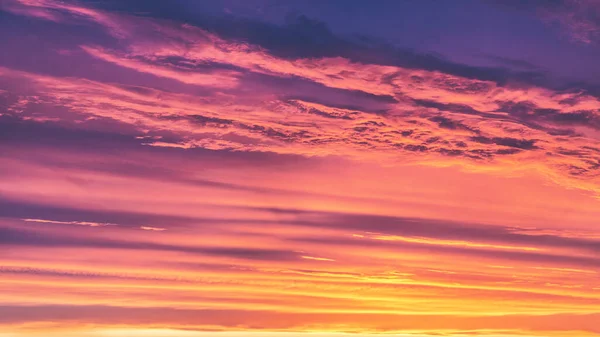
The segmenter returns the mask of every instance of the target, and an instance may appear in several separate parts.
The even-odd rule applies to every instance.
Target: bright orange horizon
[[[0,188],[0,337],[372,337],[386,335],[409,337],[469,337],[600,336],[600,86],[600,68],[591,60],[600,55],[600,6],[594,1],[559,0],[553,5],[465,1],[461,6],[430,1],[408,2],[327,1],[314,5],[299,1],[114,1],[0,0]],[[502,26],[509,17],[515,25]]]

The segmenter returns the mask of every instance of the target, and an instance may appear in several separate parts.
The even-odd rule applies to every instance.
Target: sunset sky
[[[466,0],[462,1],[272,0],[0,0],[0,337],[371,337],[387,335],[402,337],[600,337],[600,0]]]

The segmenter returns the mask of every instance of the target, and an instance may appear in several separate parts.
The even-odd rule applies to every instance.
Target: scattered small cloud
[[[327,261],[332,262],[336,260],[328,258],[320,257],[316,257],[303,255],[303,256],[300,257],[303,259],[319,261]]]
[[[86,221],[59,221],[55,220],[39,219],[22,219],[23,221],[28,222],[41,223],[58,224],[75,225],[84,226],[95,227],[114,226],[118,226],[117,224],[109,223],[88,222]]]
[[[165,228],[156,227],[146,226],[140,226],[140,229],[150,231],[164,231],[167,229]]]

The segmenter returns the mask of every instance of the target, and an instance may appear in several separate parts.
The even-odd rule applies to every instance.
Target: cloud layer
[[[600,100],[590,83],[563,85],[529,62],[488,55],[498,66],[466,65],[430,54],[397,48],[371,38],[351,39],[334,34],[323,22],[292,14],[282,26],[229,16],[199,18],[197,22],[124,9],[116,10],[110,2],[94,4],[73,1],[9,0],[2,2],[2,19],[35,32],[0,36],[10,48],[0,59],[0,222],[0,329],[21,337],[81,330],[81,335],[102,336],[116,329],[186,337],[189,331],[249,335],[271,331],[281,337],[303,332],[402,333],[407,335],[558,336],[600,336],[596,322],[600,300],[600,234],[597,226],[600,185]],[[544,15],[557,15],[583,42],[592,43],[596,33],[581,26],[588,21],[577,19],[588,2],[567,2],[547,8]]]

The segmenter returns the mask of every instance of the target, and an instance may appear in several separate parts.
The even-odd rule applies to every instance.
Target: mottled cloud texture
[[[600,232],[598,228],[600,185],[600,101],[592,83],[565,83],[528,62],[487,55],[495,65],[466,65],[438,56],[395,47],[371,38],[351,39],[334,34],[325,24],[302,15],[290,15],[283,26],[235,16],[186,18],[124,8],[112,3],[40,0],[5,0],[1,2],[0,28],[23,27],[0,35],[0,158],[0,332],[0,336],[165,336],[302,336],[306,331],[329,337],[334,331],[365,336],[382,332],[413,336],[598,336],[600,315]],[[598,36],[595,1],[571,1],[537,8],[544,18],[564,24],[577,40],[591,44]]]

